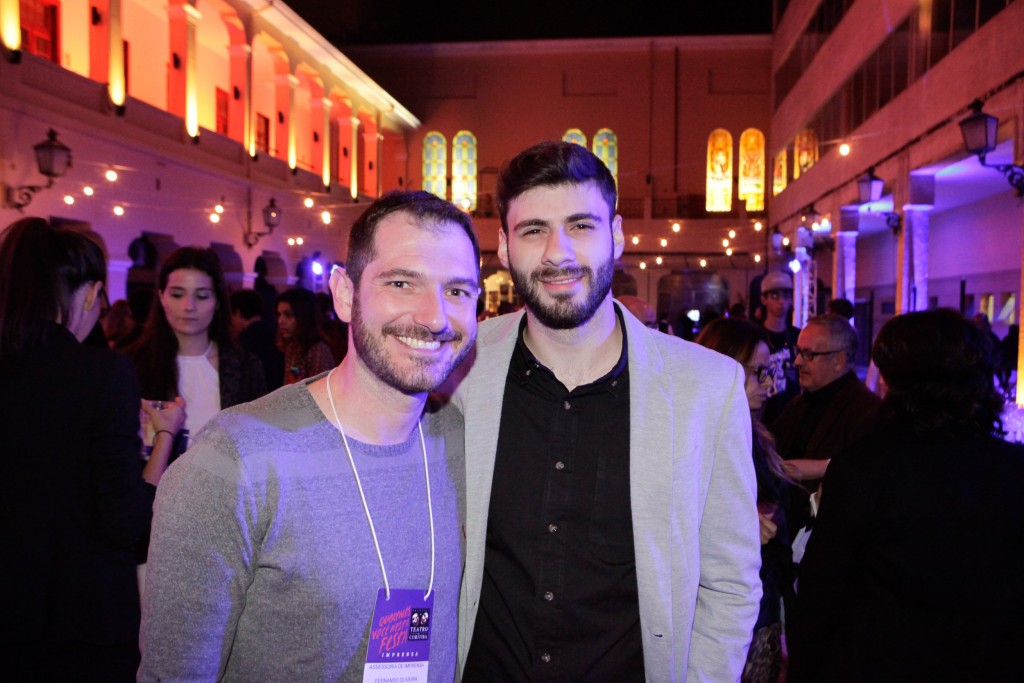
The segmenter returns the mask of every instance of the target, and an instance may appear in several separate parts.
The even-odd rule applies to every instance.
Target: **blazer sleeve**
[[[148,529],[155,488],[143,481],[139,456],[139,391],[134,369],[126,357],[110,354],[111,364],[103,366],[102,377],[97,383],[101,387],[97,393],[98,401],[91,407],[95,415],[87,446],[88,460],[94,498],[95,512],[99,530],[109,544],[116,547],[129,547],[141,538]]]
[[[687,681],[738,681],[742,672],[756,619],[762,590],[759,576],[760,562],[760,541],[756,502],[756,482],[751,453],[751,419],[744,389],[744,375],[739,365],[735,365],[730,385],[724,393],[721,415],[717,425],[708,424],[717,431],[707,435],[715,441],[709,481],[699,533],[700,551],[700,574],[688,664]]]

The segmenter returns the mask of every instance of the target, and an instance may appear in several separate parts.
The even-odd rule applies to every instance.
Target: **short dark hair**
[[[843,298],[832,299],[828,304],[829,312],[848,320],[854,316],[854,304],[847,299]]]
[[[925,433],[940,430],[966,431],[970,433],[994,435],[1002,433],[1001,412],[1004,402],[993,381],[996,364],[996,349],[986,334],[952,308],[901,314],[882,325],[873,347],[872,357],[889,388],[882,405],[889,417],[900,419],[915,431]]]
[[[232,312],[240,315],[243,319],[248,320],[262,316],[263,308],[263,299],[259,292],[251,289],[243,289],[233,292],[230,296],[230,301]]]
[[[610,219],[616,212],[617,192],[614,178],[606,166],[597,156],[578,144],[565,142],[544,141],[518,154],[503,166],[497,181],[497,203],[502,228],[507,235],[509,229],[507,219],[510,203],[525,192],[538,187],[547,187],[567,184],[576,185],[594,182],[608,205]]]
[[[69,320],[74,295],[82,285],[91,282],[106,282],[106,263],[102,248],[85,234],[65,228],[55,228],[43,218],[30,217],[18,220],[9,226],[0,240],[0,358],[6,360],[46,340],[49,323]]]
[[[358,288],[363,270],[376,256],[375,236],[379,223],[387,216],[396,212],[407,212],[425,229],[433,229],[444,223],[453,223],[461,227],[472,244],[476,264],[479,270],[480,250],[470,216],[452,204],[426,191],[396,191],[389,192],[372,203],[357,219],[352,227],[349,238],[346,271],[354,286]]]

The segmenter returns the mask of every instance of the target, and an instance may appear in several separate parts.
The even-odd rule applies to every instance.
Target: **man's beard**
[[[405,337],[425,341],[458,342],[463,340],[464,335],[449,328],[436,335],[419,326],[390,324],[383,327],[377,335],[363,321],[357,291],[354,297],[351,323],[355,348],[359,358],[377,378],[389,386],[407,394],[429,392],[443,383],[469,352],[473,345],[473,338],[467,340],[449,362],[410,359],[411,369],[401,371],[390,358],[385,347],[386,336]]]
[[[510,271],[516,289],[525,302],[527,308],[541,324],[551,329],[574,329],[580,327],[591,319],[607,296],[611,289],[614,272],[614,260],[610,258],[598,266],[596,273],[588,266],[575,266],[562,268],[550,267],[540,267],[528,274],[511,267]],[[541,280],[582,276],[587,287],[587,292],[583,301],[576,304],[573,293],[549,294],[553,302],[545,301],[541,292]]]

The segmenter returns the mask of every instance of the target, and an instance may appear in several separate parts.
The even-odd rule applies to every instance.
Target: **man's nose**
[[[413,314],[413,319],[416,324],[424,327],[434,334],[442,332],[448,328],[448,318],[447,305],[442,291],[424,291],[421,296],[417,297],[417,304]]]
[[[553,265],[559,265],[570,262],[574,259],[574,250],[572,246],[571,240],[563,228],[558,228],[550,232],[547,238],[543,259],[546,264]]]

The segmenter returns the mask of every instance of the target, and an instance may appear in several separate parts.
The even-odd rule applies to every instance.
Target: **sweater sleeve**
[[[221,679],[253,573],[257,545],[257,506],[242,463],[226,440],[210,433],[166,472],[157,493],[143,602],[140,641],[142,659],[138,681],[208,681]]]

